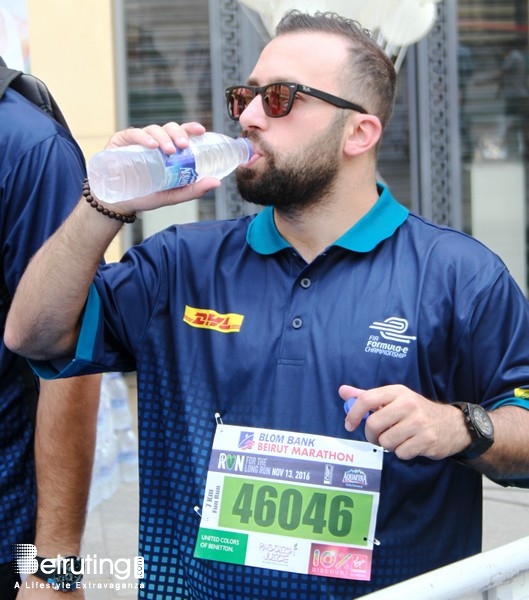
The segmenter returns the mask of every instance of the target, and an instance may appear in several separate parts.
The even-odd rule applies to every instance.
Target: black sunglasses
[[[286,82],[277,82],[262,86],[239,85],[227,88],[225,92],[229,117],[233,120],[238,121],[242,113],[256,96],[260,94],[262,98],[263,108],[266,115],[273,118],[285,117],[291,110],[297,92],[315,97],[340,108],[354,110],[363,114],[367,114],[366,110],[361,106],[322,91],[301,84]]]

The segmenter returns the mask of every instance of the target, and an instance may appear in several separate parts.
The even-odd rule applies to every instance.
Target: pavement
[[[137,553],[138,523],[138,483],[121,482],[112,497],[102,502],[89,513],[83,545],[84,556],[92,556],[101,575],[86,575],[84,581],[88,586],[85,590],[86,600],[114,600],[137,597],[136,580],[131,576],[124,578],[128,569]],[[529,489],[505,488],[484,479],[484,518],[483,551],[490,550],[524,537],[529,536]],[[136,394],[135,381],[132,376],[126,376],[127,382],[129,386],[131,409],[135,415]],[[100,564],[98,559],[111,559],[116,572],[110,574],[110,561]]]
[[[115,491],[110,498],[99,503],[88,513],[82,551],[83,557],[92,556],[95,573],[85,574],[83,581],[87,586],[85,593],[85,600],[117,600],[123,598],[136,598],[138,593],[137,582],[133,575],[134,559],[137,555],[139,499],[138,483],[120,481]],[[133,416],[133,428],[137,433],[136,408],[136,386],[135,375],[125,375],[129,396],[130,409]],[[111,559],[105,562],[100,559]],[[131,571],[128,578],[127,571]]]

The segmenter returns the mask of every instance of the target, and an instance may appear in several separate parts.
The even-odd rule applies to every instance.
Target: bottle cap
[[[352,397],[350,398],[344,402],[344,410],[347,415],[349,411],[352,407],[356,401],[357,399],[356,397]]]
[[[352,397],[350,398],[344,402],[344,410],[347,415],[349,411],[353,406],[357,399],[356,397]],[[370,412],[368,412],[363,416],[362,420],[366,420],[370,414]]]

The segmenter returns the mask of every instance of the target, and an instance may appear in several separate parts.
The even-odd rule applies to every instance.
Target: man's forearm
[[[501,480],[507,483],[509,479],[529,479],[529,445],[528,441],[529,423],[529,411],[515,406],[505,406],[489,413],[493,421],[495,432],[495,441],[491,448],[480,457],[472,461],[472,466],[489,478],[495,480]]]
[[[4,339],[6,345],[13,351],[33,359],[50,359],[69,354],[75,347],[78,334],[80,316],[85,303],[89,287],[106,249],[121,227],[121,222],[106,217],[91,207],[83,199],[59,229],[36,254],[28,266],[15,294],[6,324]]]
[[[76,555],[80,552],[81,541],[84,528],[96,439],[97,414],[100,394],[101,376],[92,375],[83,377],[41,383],[41,391],[39,396],[35,440],[35,456],[38,494],[37,527],[35,543],[39,556]]]

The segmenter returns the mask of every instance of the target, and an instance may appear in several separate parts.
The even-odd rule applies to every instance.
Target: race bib
[[[383,448],[367,443],[285,431],[243,427],[219,424],[214,438],[198,535],[194,555],[199,558],[299,573],[358,580],[371,580],[371,566],[383,457]]]

